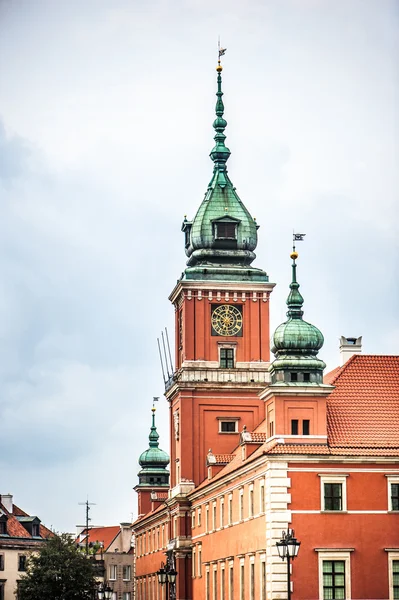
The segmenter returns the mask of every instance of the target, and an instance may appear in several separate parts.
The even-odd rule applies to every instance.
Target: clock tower
[[[217,68],[217,94],[214,145],[210,155],[214,164],[213,175],[197,213],[192,221],[184,219],[182,226],[188,260],[186,269],[169,297],[175,309],[175,372],[166,385],[166,397],[170,403],[171,417],[171,489],[189,481],[198,486],[207,476],[207,454],[227,456],[239,442],[239,433],[245,425],[251,432],[265,417],[264,402],[257,396],[269,381],[268,369],[270,357],[269,338],[269,296],[275,284],[270,283],[266,272],[252,265],[256,255],[258,225],[241,200],[228,175],[226,164],[231,152],[226,146],[224,110],[222,86],[222,67],[219,60]]]

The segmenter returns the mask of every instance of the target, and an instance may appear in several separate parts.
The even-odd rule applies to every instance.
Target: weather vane
[[[293,232],[293,252],[296,252],[295,243],[297,241],[304,241],[304,238],[306,234],[302,233],[297,233]]]
[[[153,397],[153,399],[152,410],[155,411],[155,402],[158,402],[159,401],[159,397]]]
[[[220,62],[221,57],[225,54],[227,49],[226,48],[222,48],[220,44],[220,37],[219,35],[218,42],[218,64],[220,65],[221,60]]]

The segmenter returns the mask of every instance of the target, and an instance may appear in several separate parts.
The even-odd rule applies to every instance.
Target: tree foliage
[[[95,574],[93,562],[78,550],[73,540],[66,533],[48,538],[39,551],[32,554],[27,561],[27,574],[20,580],[19,589],[19,600],[94,600],[96,587]]]

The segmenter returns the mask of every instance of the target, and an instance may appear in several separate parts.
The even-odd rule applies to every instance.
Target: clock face
[[[240,309],[235,306],[226,304],[227,305],[220,305],[213,309],[211,318],[212,332],[213,335],[226,336],[242,336],[242,313]]]

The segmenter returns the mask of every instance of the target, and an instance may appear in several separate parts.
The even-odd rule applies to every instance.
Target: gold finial
[[[294,260],[296,260],[297,259],[299,255],[298,256],[298,252],[294,251],[290,254],[290,258]]]

